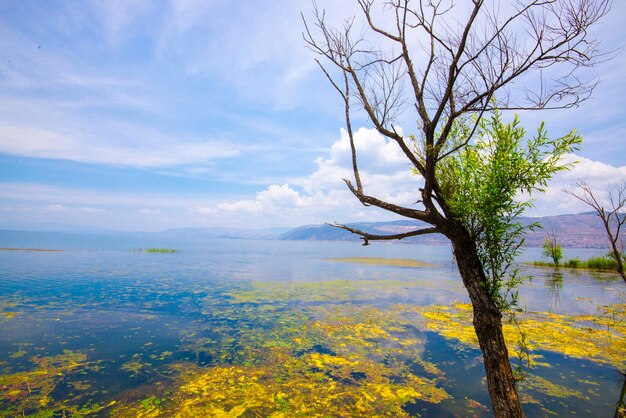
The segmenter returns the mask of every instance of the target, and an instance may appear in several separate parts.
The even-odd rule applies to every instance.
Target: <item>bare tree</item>
[[[515,386],[515,381],[502,332],[502,311],[489,279],[490,272],[482,256],[479,238],[485,230],[462,220],[459,213],[451,204],[446,175],[448,161],[461,154],[478,132],[484,114],[496,109],[511,110],[561,108],[576,106],[591,95],[595,82],[578,79],[578,69],[596,64],[602,57],[598,49],[598,42],[590,37],[588,29],[609,11],[611,0],[518,0],[511,5],[507,2],[478,0],[457,4],[444,0],[392,0],[383,2],[380,8],[373,0],[357,0],[363,22],[362,29],[354,16],[335,26],[329,24],[324,11],[314,6],[313,20],[305,23],[304,38],[311,50],[319,56],[318,63],[344,102],[346,127],[352,151],[353,181],[345,179],[348,188],[363,205],[377,207],[405,217],[425,221],[430,227],[387,236],[372,234],[342,225],[335,225],[362,236],[364,241],[396,239],[434,233],[444,234],[451,242],[459,271],[473,306],[474,325],[483,355],[492,407],[497,417],[524,417]],[[416,194],[416,207],[399,205],[367,194],[360,176],[351,118],[354,113],[354,99],[380,134],[397,144],[424,183]],[[413,111],[417,124],[416,136],[402,134],[397,126],[400,115],[408,109]],[[540,189],[541,185],[527,186],[521,183],[519,190],[531,191]],[[509,254],[519,247],[511,246]]]
[[[626,182],[620,185],[613,185],[608,187],[607,193],[609,207],[605,208],[596,198],[590,186],[582,180],[578,178],[576,185],[578,192],[570,191],[568,193],[593,208],[602,221],[604,227],[610,242],[610,250],[617,263],[617,271],[626,282],[626,275],[624,271],[624,249],[623,238],[619,238],[626,221]]]

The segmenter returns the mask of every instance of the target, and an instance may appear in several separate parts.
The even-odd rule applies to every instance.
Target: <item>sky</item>
[[[327,222],[378,221],[396,219],[383,211],[361,206],[346,188],[341,178],[350,178],[350,152],[340,99],[324,77],[302,39],[303,26],[300,13],[311,16],[312,2],[277,0],[253,1],[199,0],[0,1],[0,229],[155,231],[185,227],[227,227],[250,228],[289,227]],[[588,209],[565,192],[581,177],[601,194],[608,185],[626,181],[626,26],[626,2],[616,0],[612,10],[593,31],[612,58],[584,74],[600,82],[592,97],[576,109],[522,113],[522,123],[532,132],[542,119],[551,135],[562,136],[574,128],[585,137],[582,149],[567,159],[578,162],[571,171],[557,175],[527,214],[537,216],[582,212]],[[364,118],[355,118],[355,133],[367,194],[409,205],[416,201],[419,183],[399,150],[376,133]],[[317,1],[332,16],[350,17],[358,11],[355,2]],[[415,130],[410,118],[404,118],[403,133]]]

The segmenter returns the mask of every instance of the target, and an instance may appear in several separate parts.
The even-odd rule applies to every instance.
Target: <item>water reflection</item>
[[[613,418],[621,418],[626,417],[626,373],[622,372],[622,378],[623,382],[619,400],[617,404],[615,413]]]
[[[554,270],[553,272],[549,273],[545,279],[544,284],[547,290],[550,299],[551,307],[559,308],[560,302],[560,292],[563,285],[563,274],[558,270]]]

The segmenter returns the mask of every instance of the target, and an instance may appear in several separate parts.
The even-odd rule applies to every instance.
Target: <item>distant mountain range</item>
[[[18,242],[17,238],[40,242],[44,238],[51,242],[62,242],[66,246],[73,242],[80,246],[92,245],[100,239],[105,238],[104,242],[111,242],[121,239],[130,240],[140,245],[146,241],[152,245],[170,245],[176,242],[201,242],[207,239],[223,238],[232,239],[265,239],[315,241],[359,241],[360,237],[347,231],[325,224],[318,224],[293,228],[245,229],[220,227],[210,228],[189,228],[171,229],[158,232],[71,231],[61,232],[0,230],[0,246],[10,246],[9,242]],[[608,248],[607,241],[602,223],[595,213],[587,213],[531,218],[527,217],[521,218],[522,223],[527,225],[537,221],[545,227],[526,234],[526,243],[532,247],[540,247],[548,231],[555,230],[559,241],[563,247],[584,248]],[[349,226],[375,234],[396,234],[427,226],[423,222],[412,220],[398,220],[386,222],[372,222],[350,223]],[[409,238],[400,242],[440,245],[447,243],[447,239],[438,233]]]
[[[541,217],[524,217],[520,219],[523,224],[528,225],[538,221],[544,228],[529,232],[525,236],[527,245],[533,247],[540,247],[548,231],[555,229],[558,241],[563,247],[582,248],[607,248],[606,234],[601,221],[595,213],[591,212],[586,213]],[[336,241],[359,241],[360,237],[345,230],[324,224],[298,227],[279,235],[276,239],[287,240]],[[424,222],[411,220],[400,220],[388,222],[369,222],[347,224],[351,227],[375,234],[395,234],[409,231],[418,228],[427,226]],[[405,242],[429,244],[442,244],[447,242],[446,238],[438,233],[404,239],[400,242]]]

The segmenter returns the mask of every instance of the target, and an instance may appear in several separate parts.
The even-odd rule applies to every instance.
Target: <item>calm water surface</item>
[[[0,406],[0,416],[171,416],[175,411],[200,410],[189,383],[212,373],[250,373],[268,382],[266,386],[275,392],[267,405],[251,401],[252,392],[228,403],[205,388],[203,396],[235,415],[235,403],[250,405],[239,416],[288,416],[298,409],[298,396],[288,391],[316,384],[342,388],[332,391],[344,404],[331,406],[344,414],[358,407],[358,394],[368,391],[367,381],[388,385],[392,393],[415,376],[427,379],[438,392],[427,396],[383,397],[361,407],[397,402],[409,416],[490,416],[480,353],[475,347],[431,330],[417,313],[421,307],[468,302],[448,246],[376,245],[365,247],[352,243],[213,240],[190,242],[149,242],[144,238],[122,239],[98,236],[3,234],[0,246],[65,249],[61,252],[0,251]],[[541,363],[529,372],[540,379],[526,389],[525,408],[529,416],[563,415],[614,416],[625,379],[616,365],[543,350]],[[626,286],[613,274],[523,267],[534,279],[520,289],[523,310],[568,315],[597,315],[601,307],[626,303]],[[410,268],[356,264],[328,261],[335,257],[374,257],[407,258],[433,263],[430,267]],[[236,379],[226,376],[207,385],[245,388],[249,374]],[[176,248],[180,252],[160,254],[130,250],[158,246]],[[597,250],[579,250],[565,257],[597,255]],[[530,248],[525,259],[540,259],[540,250]],[[293,365],[289,371],[277,370],[276,362]],[[347,376],[346,367],[355,368]]]

